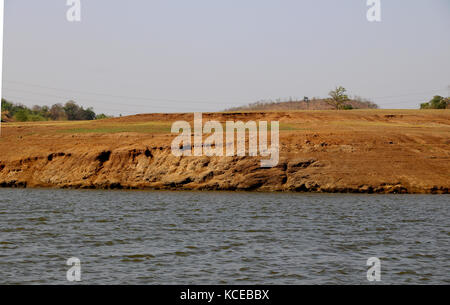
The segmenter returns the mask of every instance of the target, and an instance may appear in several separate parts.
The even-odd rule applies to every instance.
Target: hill
[[[329,110],[336,109],[328,103],[327,104],[327,99],[314,98],[308,102],[303,100],[273,101],[261,101],[253,103],[243,106],[230,108],[225,111],[279,111],[302,110]],[[358,98],[354,98],[346,102],[349,107],[346,109],[378,109],[377,105],[369,101]]]

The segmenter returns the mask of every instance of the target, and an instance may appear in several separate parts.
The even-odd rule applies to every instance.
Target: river
[[[371,257],[379,257],[381,264],[381,284],[450,284],[450,195],[372,195],[199,192],[108,191],[90,191],[43,189],[0,189],[0,284],[66,284],[67,260],[74,256],[81,261],[81,284],[362,284],[368,284],[366,262]]]

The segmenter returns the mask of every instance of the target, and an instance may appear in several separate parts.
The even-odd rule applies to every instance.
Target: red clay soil
[[[277,167],[269,169],[260,168],[260,157],[176,157],[172,155],[170,146],[175,135],[170,133],[170,125],[179,120],[193,121],[193,114],[148,114],[97,121],[81,122],[2,123],[0,142],[0,187],[45,187],[68,188],[212,190],[242,190],[265,191],[382,193],[449,193],[450,183],[450,110],[353,110],[347,111],[253,112],[243,113],[213,113],[203,114],[203,120],[232,121],[280,121],[280,161]]]

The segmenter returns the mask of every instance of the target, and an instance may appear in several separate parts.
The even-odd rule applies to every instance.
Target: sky
[[[343,85],[351,96],[355,95],[370,99],[384,108],[418,108],[419,103],[427,101],[434,95],[450,95],[450,0],[381,0],[381,22],[368,22],[366,0],[89,0],[81,0],[81,22],[68,22],[66,0],[5,0],[3,75],[3,98],[28,105],[49,105],[73,100],[100,113],[129,115],[138,113],[216,111],[261,100],[295,97],[324,97],[336,86]]]

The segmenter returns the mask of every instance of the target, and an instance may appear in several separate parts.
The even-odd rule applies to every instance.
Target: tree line
[[[92,107],[84,108],[73,101],[69,101],[64,104],[58,103],[51,106],[43,106],[35,105],[30,108],[20,103],[15,103],[2,99],[1,107],[2,113],[2,121],[17,121],[21,122],[32,121],[47,121],[51,120],[58,121],[67,120],[71,121],[82,120],[91,120],[108,118],[108,116],[104,114],[96,114]]]

